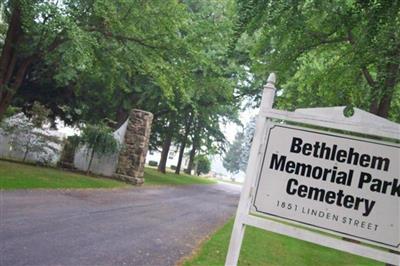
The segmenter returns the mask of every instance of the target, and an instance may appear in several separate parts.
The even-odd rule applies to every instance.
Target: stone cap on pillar
[[[130,113],[138,112],[141,113],[145,114],[149,116],[153,117],[153,114],[150,112],[139,109],[132,109]]]

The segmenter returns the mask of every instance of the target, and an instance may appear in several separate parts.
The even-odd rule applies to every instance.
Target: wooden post
[[[268,78],[267,83],[264,87],[263,92],[260,108],[260,113],[269,109],[272,109],[274,101],[276,90],[275,85],[276,79],[276,75],[273,73],[271,73]]]
[[[258,115],[256,123],[256,127],[250,152],[249,160],[246,171],[246,178],[242,190],[233,228],[228,251],[226,259],[225,266],[232,266],[237,265],[239,257],[242,242],[245,230],[244,218],[250,212],[250,205],[253,189],[252,189],[258,170],[257,163],[260,152],[260,146],[264,143],[260,140],[265,139],[261,136],[265,132],[266,122],[265,117]],[[267,110],[272,108],[276,90],[275,85],[276,77],[274,73],[271,73],[268,78],[267,84],[264,86],[260,108],[259,114],[260,114]]]
[[[355,234],[348,230],[336,231],[329,227],[321,227],[318,221],[303,225],[310,228],[319,227],[318,231],[327,232],[340,237],[349,235],[354,239],[361,239],[363,243],[371,243],[376,247],[344,241],[337,237],[330,236],[295,226],[291,223],[285,224],[286,216],[282,217],[282,221],[262,218],[250,213],[270,216],[266,206],[264,212],[256,207],[252,207],[253,202],[260,200],[260,193],[265,196],[261,200],[267,205],[269,189],[276,189],[265,182],[259,186],[258,182],[267,181],[263,178],[275,178],[280,177],[269,171],[262,170],[262,163],[269,159],[271,152],[267,152],[267,144],[271,139],[274,149],[279,150],[282,143],[288,143],[288,139],[292,138],[294,133],[288,133],[288,130],[307,130],[308,134],[325,135],[319,130],[314,130],[308,126],[315,126],[335,129],[358,134],[364,134],[372,136],[384,137],[394,140],[400,140],[400,125],[356,108],[353,117],[343,117],[343,107],[329,107],[298,109],[293,112],[273,109],[275,90],[275,75],[271,74],[264,88],[261,103],[256,123],[256,127],[246,172],[246,177],[238,207],[233,228],[228,252],[225,263],[226,266],[237,266],[246,225],[252,226],[276,233],[328,247],[388,263],[400,266],[400,256],[389,252],[392,246],[399,251],[398,238],[382,242],[380,238],[374,236],[370,239],[361,233]],[[340,134],[330,133],[330,137],[344,138],[349,140],[342,141],[344,146],[350,146],[348,142],[352,140],[365,142],[362,147],[368,150],[373,150],[377,147],[371,145],[384,145],[388,147],[381,147],[381,151],[391,149],[387,153],[394,161],[398,161],[397,153],[400,146],[391,141],[381,143],[374,141],[372,137],[364,138],[353,137],[351,133],[345,134],[351,136],[345,137]],[[388,209],[380,209],[387,212],[393,226],[399,224],[396,210],[392,212]],[[273,123],[272,119],[294,122],[307,125],[303,126],[282,125],[278,123]],[[394,201],[384,205],[390,205],[400,210],[399,202]],[[278,130],[278,128],[287,127],[283,132],[272,134],[272,129]],[[389,230],[382,233],[398,233],[398,229]],[[283,188],[281,183],[277,189]],[[378,249],[379,245],[386,249]],[[385,223],[378,219],[381,224]],[[264,190],[260,192],[261,186]],[[303,223],[301,219],[297,222]]]

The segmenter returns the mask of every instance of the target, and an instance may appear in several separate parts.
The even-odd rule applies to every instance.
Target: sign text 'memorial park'
[[[256,192],[253,203],[253,212],[293,221],[305,225],[320,228],[336,234],[343,235],[377,244],[389,248],[398,248],[400,243],[399,219],[400,213],[399,199],[400,195],[400,148],[394,144],[313,130],[312,129],[275,124],[269,128],[268,137],[259,178],[256,185]]]
[[[272,72],[264,88],[250,153],[245,179],[233,227],[225,266],[237,265],[245,230],[248,225],[291,237],[391,264],[400,265],[400,125],[354,107],[351,116],[344,115],[346,108],[342,106],[330,107],[304,108],[293,111],[279,110],[273,108],[276,91],[275,85],[276,77]]]

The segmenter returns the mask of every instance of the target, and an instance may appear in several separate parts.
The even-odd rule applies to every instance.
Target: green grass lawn
[[[192,176],[185,174],[181,173],[180,175],[173,174],[175,173],[168,172],[165,174],[160,173],[156,169],[152,168],[146,168],[144,177],[145,179],[145,185],[179,185],[202,184],[210,184],[217,183],[213,180],[207,179],[202,177]]]
[[[94,177],[87,176],[80,174],[67,171],[64,171],[52,168],[42,167],[0,160],[0,189],[26,189],[43,188],[47,189],[66,188],[111,188],[132,187],[128,184],[122,182],[106,178]],[[145,185],[177,185],[200,184],[209,184],[215,182],[203,178],[195,177],[184,174],[176,175],[172,173],[168,173],[164,175],[158,172],[155,169],[145,168]]]
[[[265,265],[300,266],[329,266],[346,265],[351,266],[360,265],[367,266],[378,265],[382,266],[385,264],[371,260],[303,241],[273,233],[260,229],[247,226],[243,242],[238,265],[261,266]],[[224,265],[233,224],[232,220],[219,230],[207,241],[203,245],[195,256],[184,262],[184,266],[204,265],[211,266]]]
[[[19,163],[4,161],[0,161],[0,189],[24,189],[43,188],[47,189],[64,188],[109,188],[128,187],[126,183],[121,182],[110,179],[104,178],[91,177],[79,174],[46,167],[41,167]]]

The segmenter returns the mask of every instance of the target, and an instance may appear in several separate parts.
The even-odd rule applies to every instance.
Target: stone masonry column
[[[146,156],[148,150],[149,138],[150,137],[153,114],[151,113],[136,109],[133,109],[129,115],[127,127],[122,148],[119,155],[116,173],[114,174],[114,178],[128,182],[136,185],[140,185],[144,183],[144,167]]]

